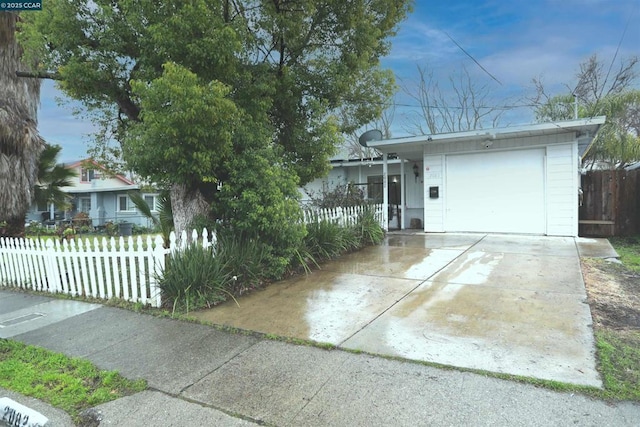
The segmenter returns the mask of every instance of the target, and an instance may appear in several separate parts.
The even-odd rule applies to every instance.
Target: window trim
[[[117,197],[116,202],[117,208],[117,212],[135,212],[136,208],[130,198],[127,194],[118,194]],[[122,197],[126,198],[126,209],[124,210],[121,209],[121,198],[124,198]]]
[[[92,204],[91,197],[88,197],[84,196],[82,197],[78,197],[77,207],[77,211],[80,212],[84,212],[88,214],[90,214],[90,212],[92,208]],[[88,200],[88,204],[89,208],[87,211],[83,210],[82,209],[82,201],[85,201],[83,200]]]
[[[158,212],[157,206],[159,197],[159,193],[143,193],[142,196],[143,200],[148,204],[152,213],[153,212]],[[148,197],[152,197],[153,199],[153,205],[149,205],[146,199]]]

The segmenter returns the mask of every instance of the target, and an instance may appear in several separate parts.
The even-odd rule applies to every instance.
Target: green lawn
[[[640,273],[640,236],[631,236],[627,237],[614,237],[609,239],[609,240],[620,256],[620,259],[625,266],[631,270]]]
[[[84,410],[109,401],[144,390],[147,384],[142,380],[131,381],[121,376],[116,371],[101,371],[88,361],[72,358],[40,348],[5,339],[0,339],[0,387],[44,401],[65,411],[76,421],[80,413]]]
[[[640,401],[640,330],[632,325],[628,325],[623,328],[600,328],[596,333],[599,369],[603,379],[606,393],[614,398]],[[628,237],[616,237],[608,239],[620,256],[622,266],[611,266],[610,272],[616,275],[617,279],[625,284],[622,292],[631,304],[640,300],[640,236],[632,236]],[[639,315],[640,313],[640,304],[636,304]]]
[[[602,330],[595,333],[598,353],[599,370],[601,374],[607,397],[619,399],[640,401],[640,332],[627,332],[611,330]]]

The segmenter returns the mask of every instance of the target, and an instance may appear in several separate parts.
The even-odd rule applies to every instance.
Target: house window
[[[125,211],[130,211],[135,210],[135,206],[131,201],[129,197],[125,195],[120,195],[122,196],[118,196],[118,210],[122,212]]]
[[[156,194],[146,194],[144,195],[143,196],[144,200],[147,204],[149,206],[150,210],[154,212],[158,211],[158,197],[160,197]]]
[[[96,178],[95,170],[91,169],[81,168],[81,182],[90,182]]]
[[[91,198],[89,197],[82,197],[78,199],[78,210],[79,212],[90,213],[91,207]]]

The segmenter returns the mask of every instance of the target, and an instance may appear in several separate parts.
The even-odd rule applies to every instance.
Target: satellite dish
[[[370,141],[374,141],[381,140],[383,135],[381,131],[376,129],[375,129],[364,132],[359,138],[359,141],[360,145],[364,147],[368,147],[367,143]]]

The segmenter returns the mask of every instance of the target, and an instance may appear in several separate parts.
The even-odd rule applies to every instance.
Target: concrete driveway
[[[240,307],[231,303],[193,314],[198,318],[218,324],[283,336],[330,343],[343,348],[442,364],[601,387],[601,382],[595,367],[595,352],[590,313],[579,263],[578,244],[574,238],[473,234],[420,234],[389,234],[382,246],[372,247],[324,264],[320,270],[308,275],[279,282],[239,300]]]

